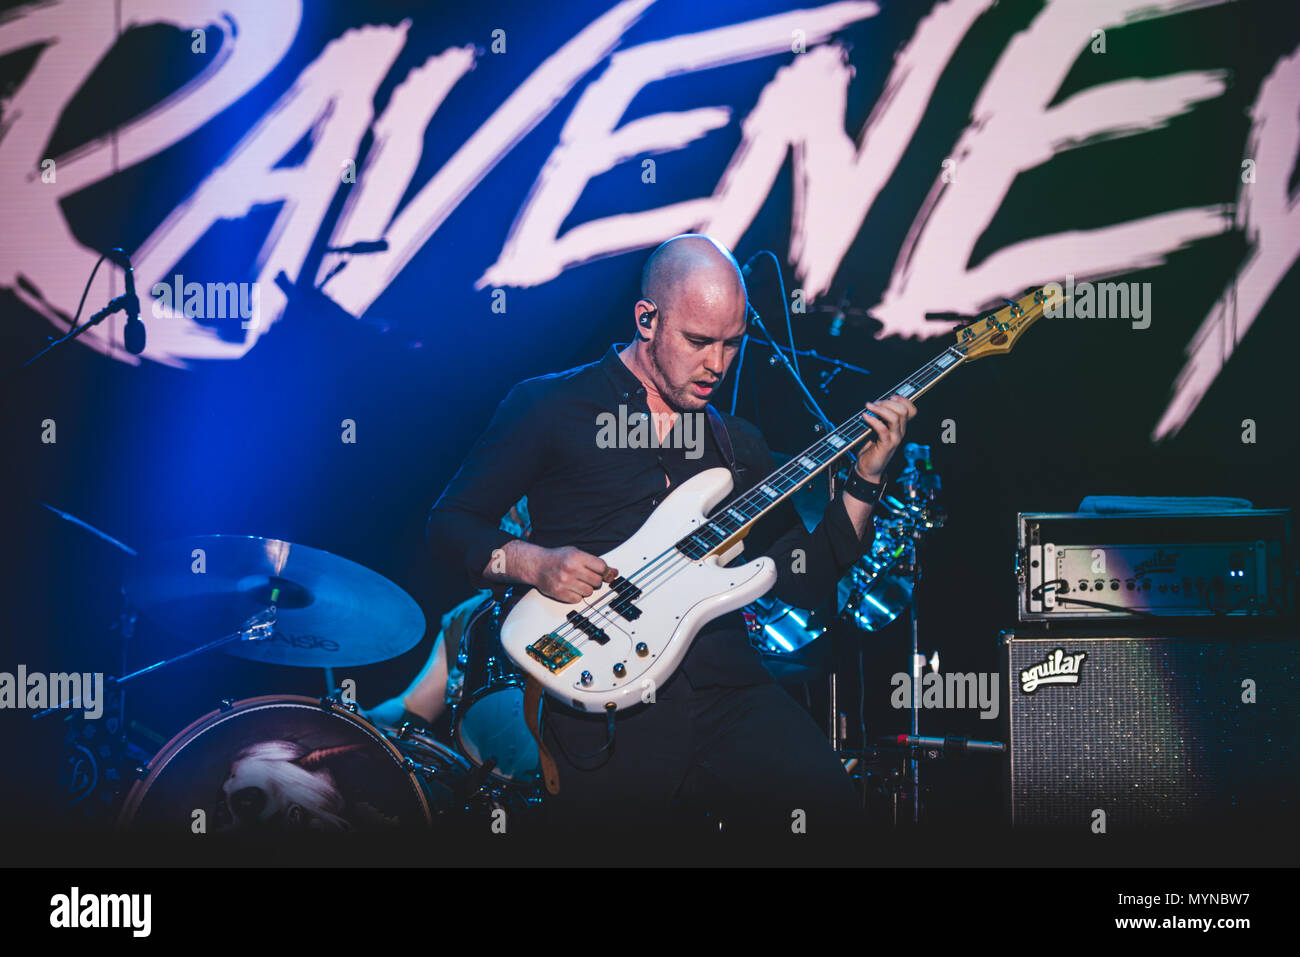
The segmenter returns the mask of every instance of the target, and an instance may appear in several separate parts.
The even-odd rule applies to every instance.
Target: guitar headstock
[[[964,354],[967,360],[1009,352],[1017,340],[1043,312],[1049,297],[1048,291],[1044,288],[1037,288],[992,314],[979,318],[956,333],[956,348]]]

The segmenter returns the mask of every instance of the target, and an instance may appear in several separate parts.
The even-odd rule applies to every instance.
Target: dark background
[[[512,382],[592,360],[632,334],[632,306],[647,249],[586,264],[534,289],[511,289],[505,317],[471,284],[492,261],[580,92],[596,69],[474,191],[367,313],[395,329],[387,335],[309,302],[293,307],[242,361],[129,366],[74,343],[1,380],[5,460],[6,668],[120,671],[110,625],[125,559],[37,505],[47,501],[137,548],[179,536],[218,533],[277,537],[336,553],[386,575],[418,600],[431,627],[420,645],[390,662],[346,670],[366,706],[400,691],[427,657],[441,614],[468,594],[457,556],[430,556],[422,540],[427,511]],[[1232,231],[1171,255],[1166,266],[1111,279],[1154,285],[1154,321],[1140,333],[1123,320],[1041,321],[1009,356],[971,364],[924,397],[908,438],[932,444],[951,520],[930,542],[920,603],[922,650],[940,650],[944,671],[1001,671],[996,635],[1015,623],[1014,522],[1017,511],[1073,511],[1086,494],[1243,496],[1263,508],[1295,505],[1297,454],[1292,306],[1300,271],[1292,269],[1184,428],[1159,445],[1150,440],[1193,332],[1239,268],[1248,246],[1242,234]],[[1155,132],[1075,150],[1019,177],[969,263],[1029,236],[1104,225],[1159,211],[1236,201],[1250,105],[1264,76],[1300,39],[1289,3],[1234,3],[1108,31],[1107,57],[1080,56],[1058,99],[1110,79],[1226,67],[1230,89]],[[332,39],[356,24],[415,20],[406,48],[374,104],[381,111],[396,80],[433,52],[508,28],[514,54],[466,76],[432,120],[414,191],[545,57],[605,8],[586,1],[539,13],[535,4],[496,3],[488,12],[400,2],[310,4],[288,57],[254,90],[181,144],[74,197],[63,208],[74,234],[90,249],[135,248]],[[1041,9],[1035,2],[1002,3],[978,21],[944,75],[917,134],[842,265],[828,302],[851,288],[855,306],[878,302],[905,234],[1004,44]],[[709,192],[737,144],[741,122],[782,56],[657,83],[638,96],[625,118],[722,102],[734,107],[733,123],[686,149],[660,158],[661,191],[638,192],[639,160],[592,181],[566,225]],[[105,132],[186,80],[188,35],[155,26],[129,32],[66,110],[50,155]],[[214,656],[149,679],[132,692],[133,714],[158,743],[226,697],[325,691],[321,674]],[[875,339],[871,323],[831,336],[826,315],[794,316],[797,344],[870,369],[870,378],[843,372],[820,401],[837,422],[943,348],[943,340]],[[882,13],[845,31],[856,69],[845,127],[856,132],[876,103],[897,51],[930,5],[884,2]],[[757,347],[745,363],[738,412],[759,424],[774,449],[791,454],[812,441],[812,419]],[[274,210],[220,225],[176,266],[188,279],[247,280]],[[888,708],[889,674],[907,669],[907,631],[899,625],[862,637],[869,734],[905,730],[908,716]],[[782,3],[657,4],[627,36],[627,45],[777,12]],[[943,770],[935,812],[987,820],[998,813],[1000,767],[992,762]],[[35,814],[57,752],[58,735],[8,716],[5,739],[24,751],[10,799]],[[789,165],[735,252],[742,260],[763,247],[785,257],[791,220]],[[0,289],[0,326],[7,369],[42,348],[53,328]],[[999,737],[972,711],[922,715],[922,732]],[[205,635],[166,637],[144,628],[131,664],[205,640]],[[21,84],[40,50],[31,48],[0,56],[0,89]],[[751,294],[779,339],[784,333],[771,283],[760,279]],[[0,236],[0,256],[19,256],[22,236]],[[357,421],[358,444],[339,443],[339,422]],[[40,421],[58,421],[58,444],[40,443]],[[942,420],[957,421],[957,443],[940,443]],[[1257,422],[1257,442],[1241,442],[1244,418]],[[323,247],[338,201],[316,244]]]

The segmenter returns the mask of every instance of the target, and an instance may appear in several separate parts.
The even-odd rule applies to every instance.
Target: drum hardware
[[[476,794],[488,784],[497,765],[496,757],[490,757],[481,765],[476,765],[471,771],[465,787],[467,795]]]
[[[924,533],[942,527],[947,514],[932,504],[940,486],[937,474],[928,466],[905,471],[896,484],[903,488],[903,499],[888,495],[882,498],[875,522],[876,533],[869,553],[858,561],[838,585],[839,616],[864,631],[877,631],[891,623],[911,605],[917,544]],[[791,607],[768,595],[746,607],[752,640],[767,657],[769,666],[822,636],[830,623],[820,614]],[[928,448],[910,443],[905,448],[914,461],[928,461]]]
[[[909,611],[913,682],[920,680],[917,615],[914,593],[921,576],[919,553],[923,537],[946,524],[947,514],[937,503],[943,484],[931,461],[930,446],[907,442],[903,450],[907,465],[892,485],[898,492],[881,497],[874,519],[875,533],[869,552],[855,564],[837,586],[838,617],[865,632],[879,631]],[[765,664],[779,680],[807,681],[819,673],[800,659],[827,630],[828,623],[819,615],[789,606],[770,596],[765,596],[744,609],[751,641],[763,655]],[[836,674],[829,673],[829,737],[837,751],[844,738],[843,717],[839,712]],[[914,687],[910,711],[911,735],[918,735],[920,688]],[[919,820],[918,790],[912,789],[913,820]],[[909,777],[914,780],[920,772],[915,757],[911,759]]]
[[[531,788],[540,780],[540,757],[535,740],[528,728],[523,713],[525,679],[522,673],[504,653],[500,640],[501,606],[509,602],[513,593],[508,591],[499,601],[489,597],[474,611],[462,632],[457,659],[464,676],[460,698],[453,707],[453,741],[461,753],[484,774],[504,783]]]
[[[287,696],[219,700],[217,707],[162,744],[154,756],[132,745],[123,750],[120,775],[129,794],[117,809],[121,788],[114,788],[112,809],[119,828],[190,830],[195,809],[207,809],[209,830],[225,832],[247,827],[324,830],[364,830],[427,825],[434,817],[465,812],[526,811],[538,802],[536,748],[521,717],[522,681],[499,648],[499,606],[489,601],[469,624],[484,620],[488,640],[477,645],[462,638],[461,656],[474,680],[456,711],[458,741],[470,760],[407,721],[394,734],[376,728],[338,688],[316,699]],[[230,623],[231,630],[219,638],[106,682],[106,691],[120,701],[125,684],[185,660],[222,648],[243,658],[319,668],[326,653],[332,665],[364,664],[392,657],[412,648],[424,634],[424,616],[404,591],[369,570],[327,553],[271,539],[200,535],[145,551],[127,580],[123,640],[130,636],[138,612],[178,632]],[[81,784],[107,776],[82,762],[66,777]],[[208,566],[204,577],[190,574],[193,549],[202,549]],[[497,729],[491,723],[504,715],[516,719]],[[97,798],[93,805],[102,812],[109,806]]]
[[[861,788],[865,805],[871,795],[875,795],[877,809],[889,815],[891,827],[907,822],[918,823],[911,810],[919,803],[920,792],[932,793],[932,785],[918,786],[918,776],[911,772],[913,762],[935,762],[945,760],[963,760],[973,755],[986,754],[999,757],[1007,751],[1006,743],[997,741],[977,741],[959,737],[917,737],[902,734],[879,737],[861,749],[843,749],[836,752],[846,770]]]
[[[913,588],[909,575],[915,560],[915,524],[906,519],[882,519],[877,522],[877,532],[868,555],[858,561],[838,586],[841,615],[863,631],[876,631],[893,622],[911,603]]]
[[[491,762],[480,769],[421,729],[416,729],[408,721],[400,730],[386,733],[402,752],[424,788],[434,796],[442,795],[446,806],[438,814],[448,814],[454,811],[476,814],[490,813],[495,809],[504,808],[511,812],[526,810],[537,802],[535,791],[497,781],[489,774],[494,766]]]
[[[84,821],[102,821],[115,815],[123,790],[123,778],[129,778],[131,764],[144,758],[144,753],[130,743],[124,732],[122,722],[124,693],[117,691],[105,695],[102,720],[90,720],[81,712],[74,711],[64,720],[60,761],[57,776],[58,803],[62,811]]]
[[[60,758],[56,775],[55,797],[62,812],[86,821],[110,820],[117,812],[126,782],[136,764],[146,759],[147,753],[127,736],[126,693],[120,683],[106,678],[103,689],[102,720],[89,720],[81,710],[65,715]],[[116,619],[107,631],[117,634],[120,667],[125,670],[128,649],[135,634],[137,614],[120,591]],[[135,550],[79,518],[43,502],[37,503],[62,520],[79,528],[127,555],[135,556]],[[64,707],[78,705],[79,700],[57,702],[55,707],[37,713],[34,717],[40,718]]]
[[[271,627],[264,615],[258,614],[249,619],[241,629],[175,656],[158,661],[121,677],[105,676],[104,680],[105,692],[115,691],[132,681],[180,662],[237,641],[263,641],[271,636]],[[73,701],[65,701],[34,714],[32,719],[36,720],[75,705]]]

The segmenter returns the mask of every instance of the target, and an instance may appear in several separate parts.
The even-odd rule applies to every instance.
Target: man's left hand
[[[915,405],[908,399],[896,395],[880,402],[868,402],[862,418],[873,429],[874,437],[867,442],[858,457],[856,468],[861,477],[872,483],[878,483],[882,480],[889,461],[902,443],[908,422],[918,413]]]

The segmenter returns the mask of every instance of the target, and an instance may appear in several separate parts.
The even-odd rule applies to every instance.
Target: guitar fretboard
[[[677,550],[693,561],[701,559],[725,543],[735,539],[761,517],[855,446],[874,432],[858,413],[849,419],[734,500],[699,529],[675,543]],[[879,401],[896,395],[913,400],[959,364],[966,357],[957,347],[951,347],[936,356],[882,396]]]

